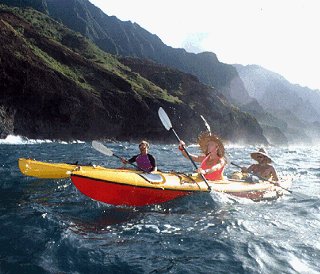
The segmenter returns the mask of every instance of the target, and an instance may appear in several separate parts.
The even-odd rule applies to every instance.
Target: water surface
[[[226,195],[219,196],[202,193],[162,204],[139,208],[117,207],[93,201],[82,194],[74,187],[70,179],[44,180],[23,176],[18,169],[17,162],[18,157],[28,157],[43,161],[92,163],[110,167],[120,167],[119,159],[112,157],[108,157],[94,150],[89,143],[66,143],[33,141],[14,138],[0,142],[0,152],[2,156],[0,162],[0,273],[261,273],[320,273],[320,159],[320,147],[308,147],[268,148],[268,152],[276,161],[276,168],[281,175],[293,175],[294,179],[292,188],[293,194],[289,194],[275,201],[253,202],[243,199],[231,199]],[[183,158],[175,145],[152,144],[150,152],[156,157],[160,169],[190,172],[194,169],[187,159]],[[257,149],[254,147],[231,146],[227,148],[229,160],[241,165],[248,165],[252,162],[248,154]],[[103,143],[118,155],[128,157],[138,153],[138,145],[126,143]],[[232,165],[225,170],[227,174],[237,170]],[[197,153],[198,147],[192,146],[189,151]]]

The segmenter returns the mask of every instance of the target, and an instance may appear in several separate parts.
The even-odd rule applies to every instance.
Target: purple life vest
[[[153,167],[149,159],[148,155],[140,155],[142,154],[138,155],[136,159],[136,164],[137,162],[138,167],[145,171],[152,171]]]

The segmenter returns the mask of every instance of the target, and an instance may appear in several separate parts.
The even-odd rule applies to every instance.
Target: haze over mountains
[[[254,99],[241,106],[240,108],[247,111],[255,116],[264,129],[264,133],[267,135],[268,127],[275,127],[280,129],[288,139],[290,143],[299,143],[310,142],[318,140],[319,136],[320,122],[320,113],[319,109],[320,103],[320,91],[314,90],[289,83],[285,78],[278,74],[274,73],[256,65],[247,66],[235,65],[240,76],[250,96]],[[255,99],[264,111],[262,113],[260,108],[255,107]]]
[[[316,107],[320,93],[306,88],[297,87],[293,89],[292,85],[283,79],[281,81],[263,69],[254,69],[250,67],[234,66],[221,63],[214,53],[207,52],[196,54],[187,52],[183,49],[175,49],[164,44],[157,36],[150,33],[135,23],[121,21],[113,16],[108,16],[99,9],[86,0],[39,0],[17,1],[0,0],[1,3],[17,6],[30,6],[52,17],[69,28],[80,33],[92,41],[103,50],[118,57],[123,56],[119,60],[131,71],[139,74],[169,95],[178,99],[168,109],[174,113],[179,113],[180,124],[193,125],[188,127],[179,126],[185,137],[192,139],[202,127],[201,122],[198,118],[200,114],[204,114],[212,126],[213,130],[227,140],[261,143],[266,143],[265,135],[270,143],[281,144],[311,140],[319,137],[319,119],[311,117],[320,117]],[[159,131],[159,125],[154,128],[153,119],[157,119],[151,110],[147,133],[141,133],[142,124],[136,123],[137,119],[122,119],[127,116],[125,107],[121,114],[121,126],[117,134],[113,134],[100,120],[99,126],[84,138],[93,138],[97,135],[119,138],[140,137],[133,129],[138,128],[140,134],[155,139]],[[141,113],[145,117],[150,110],[164,103],[143,94],[142,99],[143,105],[148,105],[146,111]],[[109,105],[105,111],[110,112],[109,108],[114,109],[118,107],[117,112],[121,106],[120,97],[114,103],[113,108]],[[64,45],[74,51],[74,44],[66,39]],[[75,135],[69,131],[67,138],[81,138],[81,134]],[[2,107],[2,117],[11,116],[5,110],[8,106]],[[139,104],[130,103],[130,108],[140,108]],[[236,109],[231,104],[238,106],[242,111],[249,112],[251,116]],[[126,132],[126,124],[128,120],[132,129]],[[11,126],[11,130],[19,133],[18,127]],[[98,128],[104,133],[99,135]],[[308,122],[308,130],[304,127]],[[259,126],[253,117],[259,121]],[[59,134],[53,134],[57,139]],[[89,123],[90,117],[87,117]]]

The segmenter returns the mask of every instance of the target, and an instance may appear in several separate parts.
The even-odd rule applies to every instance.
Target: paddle
[[[113,151],[105,146],[101,143],[97,141],[93,140],[95,141],[92,141],[92,147],[96,150],[105,155],[109,156],[113,156],[121,160],[123,158],[113,153]],[[132,163],[128,163],[140,170],[145,172],[149,173],[149,172]]]
[[[200,116],[204,122],[205,126],[210,134],[211,136],[211,129],[208,123],[204,117],[205,116],[200,115]]]
[[[161,121],[164,127],[169,131],[171,130],[174,134],[178,141],[180,142],[181,140],[172,126],[171,122],[167,114],[161,106],[158,111],[158,114]],[[196,169],[198,168],[196,164],[190,155],[185,146],[182,146],[188,157]],[[211,191],[211,188],[203,174],[200,174],[201,178],[203,179],[207,186],[209,191]]]
[[[276,183],[263,177],[258,175],[253,172],[247,172],[250,174],[257,177],[262,180],[265,181],[269,182],[270,183],[274,184]],[[277,184],[276,186],[278,186],[283,189],[290,193],[292,193],[292,191],[280,186],[280,185]],[[242,169],[242,167],[232,162],[231,163],[231,164],[241,169]]]

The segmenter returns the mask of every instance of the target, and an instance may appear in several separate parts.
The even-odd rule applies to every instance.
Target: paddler
[[[146,172],[157,171],[157,168],[155,159],[152,155],[148,153],[148,150],[150,146],[148,142],[144,140],[142,140],[139,144],[140,154],[134,156],[128,160],[124,159],[126,158],[121,158],[121,160],[124,164],[137,162],[136,163],[139,169]]]
[[[219,137],[209,132],[204,132],[199,135],[198,140],[199,145],[201,150],[202,150],[203,154],[199,155],[195,155],[191,154],[190,155],[195,162],[201,162],[200,168],[196,169],[199,174],[203,174],[206,179],[211,180],[223,180],[223,172],[226,165],[224,144],[223,144]],[[184,149],[185,145],[185,142],[181,140],[179,145],[179,149],[182,153],[184,157],[188,158],[188,157]]]
[[[248,168],[244,167],[241,169],[242,173],[246,173],[253,174],[259,176],[268,180],[277,181],[279,180],[278,177],[277,173],[275,169],[270,163],[272,163],[272,159],[264,148],[260,148],[259,150],[250,154],[252,159],[253,159],[259,163],[257,164],[253,164],[248,167]]]

